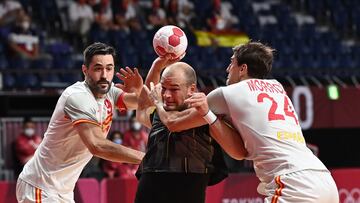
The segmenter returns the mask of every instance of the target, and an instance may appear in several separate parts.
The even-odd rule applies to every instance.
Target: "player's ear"
[[[87,68],[83,63],[82,67],[82,71],[84,75],[87,75]]]
[[[196,84],[192,84],[189,89],[189,93],[191,93],[191,94],[197,91],[197,89]]]
[[[240,77],[248,74],[248,68],[247,64],[242,64],[241,66],[240,64],[239,71],[239,75]]]

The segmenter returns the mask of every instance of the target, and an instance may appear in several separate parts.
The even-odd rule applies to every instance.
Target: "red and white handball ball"
[[[163,56],[167,54],[171,54],[173,60],[174,59],[179,57],[183,55],[185,52],[187,48],[188,44],[187,38],[184,32],[179,27],[171,25],[166,25],[168,26],[164,26],[157,31],[154,36],[153,41],[153,47],[158,56]]]

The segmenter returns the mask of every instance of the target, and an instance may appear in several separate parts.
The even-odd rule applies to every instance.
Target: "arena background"
[[[258,40],[276,48],[272,77],[283,83],[299,115],[305,138],[311,148],[332,172],[339,189],[341,202],[360,202],[360,160],[359,156],[360,126],[360,70],[360,2],[355,0],[222,0],[176,0],[160,1],[159,6],[154,6],[157,1],[145,0],[92,0],[86,1],[92,11],[93,19],[76,20],[79,16],[74,15],[75,0],[7,0],[0,2],[0,170],[0,202],[16,202],[14,187],[15,181],[14,168],[16,164],[13,152],[12,143],[21,131],[21,121],[26,117],[32,117],[36,122],[37,133],[43,134],[62,89],[81,79],[82,50],[90,43],[97,41],[108,43],[115,47],[117,52],[117,67],[138,67],[144,77],[156,56],[152,46],[152,38],[157,29],[163,25],[172,24],[180,26],[187,34],[189,45],[184,61],[192,65],[197,71],[199,78],[198,86],[201,91],[207,92],[225,84],[226,75],[225,71],[232,53],[231,46],[251,40]],[[257,180],[253,173],[251,163],[246,161],[240,162],[228,159],[232,174],[226,181],[208,189],[207,202],[235,203],[240,202],[263,202],[262,198],[256,193]],[[136,186],[136,179],[105,179],[101,180],[81,178],[75,191],[76,202],[132,202]],[[117,129],[124,130],[130,127],[128,121],[130,113],[117,115],[111,130]],[[31,20],[29,29],[22,33],[17,29],[20,25],[18,16],[25,13]],[[4,2],[12,2],[15,10],[5,14]],[[14,44],[20,48],[21,55],[13,49]],[[39,47],[39,54],[35,54],[35,47]]]

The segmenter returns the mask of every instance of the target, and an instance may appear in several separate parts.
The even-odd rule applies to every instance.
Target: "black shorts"
[[[136,194],[135,203],[205,203],[205,196],[206,188],[208,184],[209,176],[208,174],[182,173],[143,173],[140,178]]]

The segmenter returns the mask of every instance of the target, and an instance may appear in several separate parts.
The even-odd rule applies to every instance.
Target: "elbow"
[[[240,155],[236,155],[231,157],[234,158],[236,160],[240,161],[245,159],[245,156]]]
[[[234,152],[230,154],[229,155],[236,160],[243,160],[247,157],[248,153],[246,150],[242,150],[244,151],[240,151]]]
[[[102,152],[102,146],[101,148],[100,144],[94,144],[90,145],[87,147],[91,154],[98,157],[101,156]]]
[[[175,125],[171,124],[165,124],[169,131],[172,132],[176,132],[176,130],[177,130]]]

